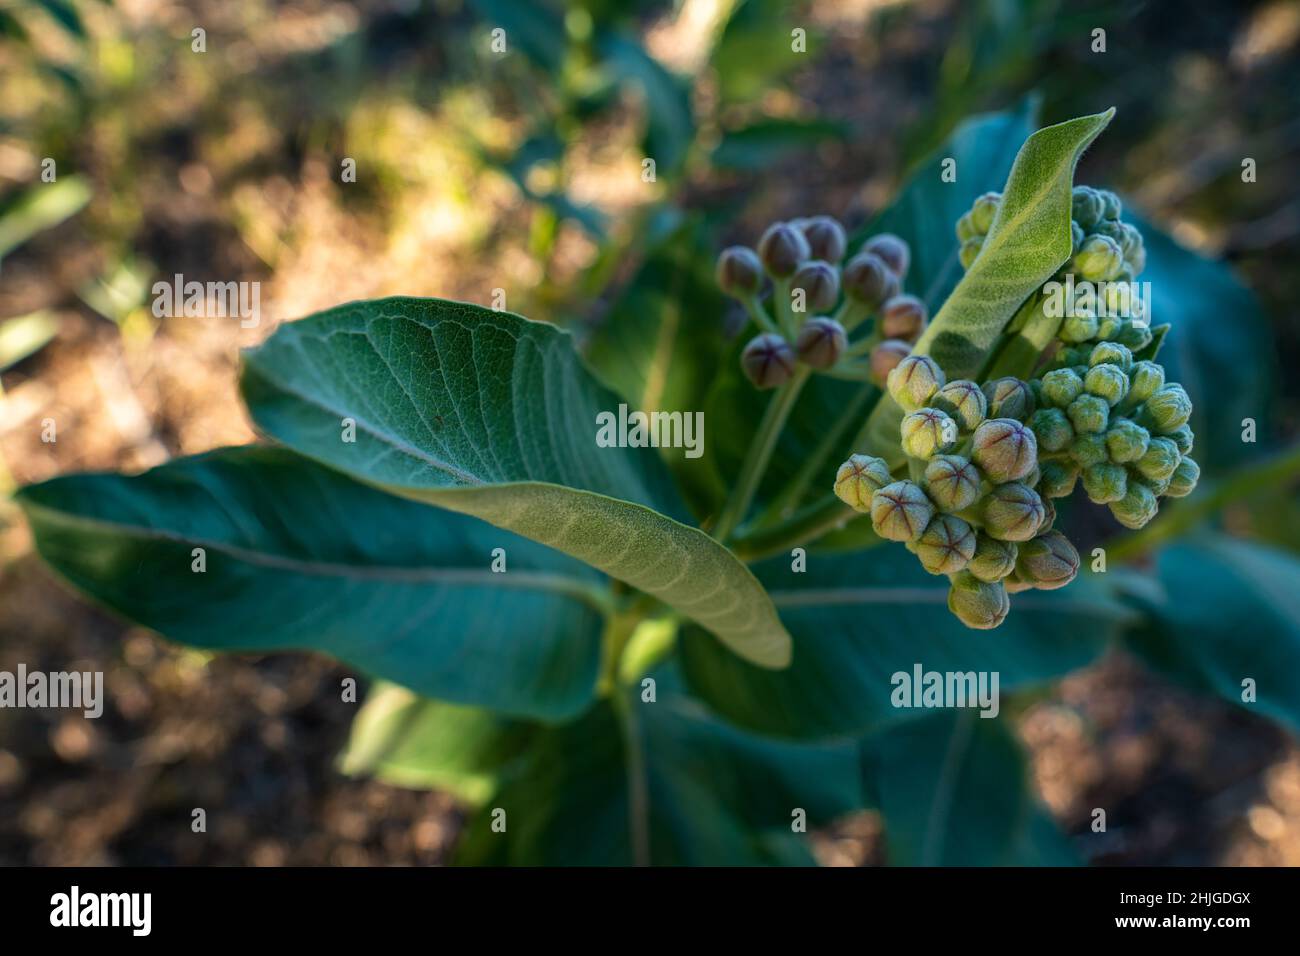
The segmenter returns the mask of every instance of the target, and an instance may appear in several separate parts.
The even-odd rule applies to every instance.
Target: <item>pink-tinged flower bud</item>
[[[895,402],[906,411],[911,412],[921,409],[945,383],[944,372],[933,359],[927,356],[909,355],[887,376],[887,388]]]
[[[762,264],[754,251],[745,246],[733,246],[724,250],[719,257],[716,269],[716,281],[723,292],[732,297],[743,299],[756,294],[761,289],[764,278]]]
[[[987,397],[975,382],[967,380],[955,380],[944,385],[930,400],[930,404],[946,413],[955,420],[962,432],[971,432],[985,419],[987,412]]]
[[[907,294],[894,296],[883,304],[881,315],[881,327],[883,335],[888,338],[901,339],[914,343],[926,326],[928,315],[927,310],[923,302],[915,296]]]
[[[924,472],[925,486],[928,495],[940,510],[946,512],[959,512],[975,503],[979,495],[981,476],[977,468],[966,458],[953,455],[939,455],[930,460]]]
[[[1077,575],[1080,563],[1079,553],[1061,532],[1051,531],[1020,545],[1016,569],[1020,578],[1032,582],[1034,587],[1045,590],[1058,589],[1070,583]]]
[[[900,285],[898,277],[881,257],[871,252],[859,252],[845,265],[842,278],[845,295],[850,299],[863,304],[874,310],[886,301],[899,293]]]
[[[758,255],[768,273],[775,278],[787,278],[792,276],[803,262],[810,258],[811,253],[806,239],[801,231],[787,223],[775,223],[767,229],[760,240],[758,247]]]
[[[862,247],[862,251],[876,254],[885,262],[900,281],[905,278],[910,266],[910,248],[904,240],[894,234],[884,233],[870,238]]]
[[[870,510],[874,493],[893,482],[887,464],[881,459],[856,453],[840,466],[837,472],[834,488],[837,497],[858,512],[867,514]]]
[[[912,344],[901,340],[890,339],[881,342],[872,349],[869,360],[870,374],[871,380],[877,385],[883,387],[890,373],[906,358],[911,354]]]
[[[1029,475],[1037,464],[1037,441],[1032,431],[1015,419],[991,419],[981,424],[975,431],[972,442],[972,459],[994,483],[1017,481]]]
[[[987,400],[987,413],[990,418],[1006,418],[1026,422],[1035,410],[1035,401],[1031,388],[1027,382],[1014,377],[1004,377],[986,383],[983,387]]]
[[[948,605],[951,612],[968,627],[976,629],[992,629],[1000,625],[1006,617],[1010,608],[1009,596],[1002,582],[991,583],[983,582],[968,572],[960,572],[951,578]]]
[[[1014,542],[1001,541],[982,532],[977,535],[975,551],[967,567],[968,571],[981,581],[991,583],[1002,580],[1014,570],[1018,554],[1018,547]]]
[[[801,362],[815,369],[827,369],[834,365],[840,358],[847,344],[847,336],[842,326],[831,318],[817,316],[807,320],[801,328],[797,337],[795,349]]]
[[[806,220],[801,227],[809,246],[812,258],[834,264],[838,264],[843,260],[847,245],[845,233],[840,223],[831,217],[822,215]]]
[[[916,543],[915,552],[925,570],[932,574],[953,574],[965,568],[973,555],[976,547],[976,536],[973,528],[962,519],[950,514],[939,514],[932,519]]]
[[[984,531],[991,536],[1003,540],[1020,542],[1029,540],[1037,534],[1045,512],[1042,500],[1036,492],[1020,483],[1007,483],[994,488],[986,498],[984,504]]]
[[[811,260],[802,264],[791,279],[791,292],[793,296],[795,290],[802,290],[804,294],[803,312],[818,313],[829,311],[839,299],[840,280],[839,271],[825,261]]]
[[[903,542],[913,541],[920,537],[934,515],[934,507],[920,487],[911,481],[896,481],[880,489],[873,496],[871,506],[872,525],[877,534],[886,539]]]
[[[927,459],[946,450],[954,444],[958,436],[957,424],[943,412],[934,408],[924,408],[904,416],[900,427],[902,447],[909,456],[920,459]]]
[[[796,356],[794,349],[781,336],[771,333],[764,333],[757,336],[746,345],[741,356],[742,369],[749,380],[760,389],[774,388],[782,384],[790,378],[794,371]]]

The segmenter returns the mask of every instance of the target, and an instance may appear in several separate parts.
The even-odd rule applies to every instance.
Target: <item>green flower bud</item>
[[[966,570],[979,580],[989,584],[1003,579],[1014,570],[1018,554],[1018,547],[1014,542],[1002,541],[981,532],[977,534],[975,550],[967,566]]]
[[[918,539],[934,516],[934,507],[920,486],[910,481],[903,480],[892,483],[876,491],[871,501],[871,517],[873,528],[878,535],[889,540],[908,542]]]
[[[742,369],[749,380],[760,389],[773,388],[782,384],[790,378],[794,370],[796,359],[795,351],[781,336],[771,333],[763,333],[751,340],[742,351],[741,360]]]
[[[1192,458],[1184,457],[1175,470],[1171,477],[1166,493],[1169,497],[1180,498],[1190,494],[1195,488],[1198,482],[1200,474],[1199,466]]]
[[[1087,362],[1090,367],[1097,367],[1103,365],[1113,365],[1126,373],[1133,367],[1133,355],[1127,347],[1117,342],[1111,341],[1103,341],[1094,346],[1089,354]]]
[[[1027,382],[1013,377],[1005,377],[987,383],[982,387],[988,402],[987,415],[992,418],[1004,418],[1015,419],[1022,422],[1027,421],[1034,410],[1034,400],[1032,391]]]
[[[1117,418],[1112,420],[1105,436],[1107,451],[1112,462],[1124,463],[1137,461],[1145,455],[1149,446],[1150,437],[1148,432],[1136,423],[1124,418]]]
[[[1067,408],[1072,402],[1082,394],[1084,387],[1083,379],[1069,367],[1048,372],[1042,377],[1042,396],[1047,403],[1061,409]]]
[[[953,515],[941,513],[932,519],[917,542],[915,552],[923,567],[931,574],[953,574],[965,568],[974,553],[976,545],[976,535],[969,523]]]
[[[1128,398],[1131,402],[1144,402],[1163,386],[1165,381],[1165,375],[1163,367],[1153,361],[1139,361],[1134,364],[1130,372],[1130,386]]]
[[[1188,425],[1184,425],[1166,434],[1166,436],[1175,442],[1180,454],[1185,455],[1189,454],[1193,450],[1194,444],[1194,434]]]
[[[1065,586],[1075,579],[1079,570],[1080,560],[1077,550],[1063,534],[1057,531],[1050,531],[1020,545],[1016,569],[1018,577],[1023,581],[1032,582],[1034,587],[1044,590],[1054,590]]]
[[[984,500],[983,515],[985,532],[995,538],[1010,541],[1027,541],[1037,533],[1045,512],[1042,500],[1036,492],[1022,484],[1013,482],[996,486]]]
[[[977,238],[979,235],[975,229],[971,212],[967,211],[958,220],[956,226],[956,233],[959,244],[963,244],[970,239]]]
[[[1105,441],[1105,434],[1098,433],[1077,435],[1069,450],[1070,457],[1081,468],[1088,468],[1109,461],[1109,454]]]
[[[802,232],[788,223],[774,223],[765,231],[758,245],[758,255],[768,273],[775,278],[788,278],[793,275],[801,264],[812,256],[807,240]]]
[[[753,250],[743,246],[733,246],[723,250],[719,257],[716,269],[716,282],[725,294],[737,298],[746,298],[756,294],[761,289],[764,278],[762,264]]]
[[[1045,497],[1039,492],[1043,501],[1044,511],[1044,515],[1040,523],[1037,534],[1041,535],[1051,530],[1057,518],[1057,510],[1053,501],[1049,498]]]
[[[1065,318],[1061,326],[1059,335],[1062,340],[1073,343],[1081,343],[1090,341],[1096,336],[1100,322],[1095,315],[1090,312],[1081,312]]]
[[[1157,494],[1149,487],[1140,481],[1133,481],[1128,484],[1124,497],[1109,504],[1112,515],[1126,528],[1137,529],[1147,524],[1156,514],[1158,510]]]
[[[1167,384],[1159,388],[1144,404],[1140,420],[1153,431],[1163,434],[1173,431],[1187,424],[1192,412],[1192,404],[1185,390],[1179,384]]]
[[[942,370],[934,360],[927,356],[908,355],[888,376],[886,385],[890,395],[900,407],[909,412],[915,411],[925,406],[931,398],[946,382]]]
[[[992,629],[1000,625],[1009,612],[1010,604],[1006,589],[1001,582],[989,583],[981,581],[968,572],[961,572],[951,578],[948,605],[951,612],[968,627],[976,629]]]
[[[1034,586],[1033,582],[1024,580],[1016,569],[1001,582],[1009,594],[1013,594],[1032,589]]]
[[[1096,191],[1086,186],[1074,186],[1072,193],[1072,219],[1076,221],[1086,230],[1090,230],[1101,220],[1104,209],[1103,201]]]
[[[1139,241],[1135,248],[1125,253],[1125,270],[1131,277],[1135,278],[1141,274],[1144,270],[1147,259],[1146,251],[1139,236]]]
[[[800,361],[814,369],[826,369],[836,364],[847,345],[847,336],[842,326],[837,322],[827,317],[816,316],[807,320],[801,328],[797,337],[795,347]]]
[[[1147,450],[1135,462],[1135,470],[1145,478],[1155,481],[1162,481],[1172,476],[1181,459],[1176,443],[1167,437],[1150,438]]]
[[[1096,192],[1102,203],[1102,219],[1114,221],[1120,218],[1122,210],[1122,203],[1118,196],[1114,193],[1108,190],[1097,190]]]
[[[1120,402],[1128,392],[1129,382],[1127,375],[1116,365],[1096,365],[1089,369],[1084,378],[1085,390],[1089,393],[1105,400],[1109,406],[1114,406]]]
[[[1077,221],[1071,220],[1071,234],[1072,246],[1071,255],[1077,253],[1086,237],[1086,233],[1080,224]]]
[[[981,479],[978,469],[965,457],[951,455],[939,455],[930,460],[924,472],[925,488],[928,495],[941,512],[958,512],[974,504],[979,495]]]
[[[1121,249],[1113,240],[1101,235],[1091,235],[1084,242],[1079,251],[1072,259],[1073,271],[1084,279],[1095,282],[1115,280],[1123,266],[1124,260]]]
[[[946,413],[955,420],[962,432],[971,432],[985,419],[987,410],[987,400],[985,394],[975,382],[967,380],[956,380],[945,385],[931,398],[930,404]]]
[[[903,239],[893,234],[885,233],[871,237],[863,246],[862,252],[873,253],[881,258],[900,281],[906,276],[910,265],[910,248]]]
[[[791,291],[800,290],[804,292],[804,311],[814,313],[824,312],[833,308],[839,298],[840,278],[838,270],[826,262],[818,260],[809,260],[801,265],[792,277],[790,285]]]
[[[993,483],[1018,481],[1031,473],[1037,463],[1037,441],[1032,431],[1017,420],[1005,418],[987,420],[979,425],[972,438],[972,458]]]
[[[963,242],[960,247],[959,252],[959,259],[961,264],[964,269],[969,270],[982,249],[983,241],[983,237],[977,236]]]
[[[893,482],[887,464],[881,459],[855,453],[839,467],[835,480],[834,491],[838,498],[858,512],[867,514],[871,508],[872,499],[876,491]]]
[[[1071,461],[1049,460],[1041,464],[1041,475],[1037,490],[1044,498],[1059,498],[1069,496],[1073,491],[1080,472],[1079,466]]]
[[[809,247],[811,257],[832,264],[838,264],[843,260],[847,245],[845,233],[839,222],[829,216],[821,215],[809,219],[802,223],[801,228]]]
[[[1137,352],[1149,345],[1154,338],[1153,334],[1145,320],[1138,322],[1131,319],[1125,319],[1118,333],[1115,341],[1129,349],[1131,353]]]
[[[914,343],[925,327],[928,315],[924,302],[914,296],[905,294],[895,296],[884,303],[881,313],[881,332],[887,338],[905,340]]]
[[[1104,462],[1084,469],[1082,479],[1085,492],[1094,503],[1104,504],[1122,499],[1127,492],[1127,472],[1122,466],[1109,462]]]
[[[854,256],[844,267],[842,282],[846,297],[874,309],[899,293],[900,287],[899,279],[883,258],[873,252],[863,251]]]
[[[957,440],[958,428],[955,422],[943,412],[935,408],[923,408],[904,417],[901,424],[901,437],[903,450],[912,458],[927,459],[946,450]]]
[[[1028,424],[1035,435],[1039,446],[1048,452],[1057,452],[1066,449],[1074,438],[1073,428],[1064,412],[1058,408],[1044,408],[1036,411]]]
[[[1066,412],[1076,432],[1080,434],[1094,434],[1104,432],[1107,427],[1109,418],[1109,403],[1103,398],[1089,394],[1084,394],[1077,398],[1067,407]]]
[[[1001,199],[1001,194],[994,192],[989,192],[982,195],[975,200],[971,210],[972,224],[979,235],[987,235],[990,229],[999,207]]]
[[[871,380],[879,386],[884,386],[890,373],[911,353],[912,347],[911,343],[900,340],[883,340],[871,350],[869,361],[870,375]]]
[[[1123,329],[1123,320],[1117,316],[1109,315],[1099,319],[1097,339],[1104,341],[1114,341]]]

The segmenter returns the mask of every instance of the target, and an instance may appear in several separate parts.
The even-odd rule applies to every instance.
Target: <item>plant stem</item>
[[[782,552],[793,546],[809,543],[844,524],[856,516],[855,512],[832,494],[800,510],[785,520],[737,537],[732,543],[732,549],[743,561],[754,561]]]
[[[725,542],[748,511],[763,475],[766,470],[780,434],[809,375],[811,370],[801,364],[787,382],[778,388],[766,409],[758,431],[742,465],[736,484],[722,511],[713,533],[717,540]]]

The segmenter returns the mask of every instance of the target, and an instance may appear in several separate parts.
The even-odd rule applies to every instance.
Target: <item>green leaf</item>
[[[888,862],[897,866],[1067,865],[1076,862],[1075,853],[1028,789],[1026,761],[1013,732],[1004,719],[985,719],[968,710],[936,713],[873,738],[864,745],[869,778],[873,780],[885,826]]]
[[[1028,138],[1018,154],[1004,188],[1002,201],[981,251],[916,344],[913,354],[932,355],[950,379],[975,377],[1006,326],[1025,299],[1051,277],[1071,253],[1070,219],[1073,173],[1079,157],[1113,117],[1113,109],[1041,129]],[[903,411],[887,396],[876,405],[870,420],[867,450],[897,465],[904,458],[898,442],[898,427]]]
[[[504,778],[501,788],[469,823],[456,857],[465,864],[560,865],[751,865],[813,862],[800,837],[792,833],[793,809],[805,809],[809,828],[863,806],[865,799],[858,747],[849,741],[815,746],[774,742],[739,731],[709,717],[697,704],[677,692],[671,670],[656,672],[657,701],[644,703],[635,689],[622,688],[623,699],[600,702],[579,721],[540,733],[524,765]],[[505,811],[506,832],[492,831],[493,810]]]
[[[372,775],[392,785],[419,789],[438,788],[472,804],[482,804],[496,787],[500,775],[522,762],[540,725],[504,717],[478,708],[466,707],[421,697],[396,684],[380,682],[371,689],[352,726],[348,743],[339,761],[341,772],[351,775]]]
[[[843,141],[849,136],[845,124],[830,121],[777,118],[762,119],[745,127],[726,132],[711,154],[711,162],[716,167],[752,172],[763,171],[790,155],[829,141]]]
[[[66,476],[23,489],[16,497],[28,516],[40,555],[72,584],[108,607],[181,643],[225,651],[315,650],[342,659],[373,675],[400,683],[423,694],[519,715],[559,720],[583,709],[592,698],[601,650],[603,579],[583,564],[478,521],[383,494],[281,450],[245,447],[178,460],[135,477],[104,474]],[[490,571],[495,547],[506,550],[506,573]],[[195,573],[196,547],[204,549],[205,571]]]
[[[1201,691],[1213,693],[1228,701],[1271,716],[1295,730],[1300,730],[1300,560],[1286,552],[1220,535],[1205,534],[1161,551],[1155,569],[1163,592],[1158,600],[1143,602],[1151,616],[1124,638],[1127,645],[1150,665]],[[1254,680],[1258,693],[1256,703],[1243,703],[1243,679]]]
[[[996,631],[976,631],[966,628],[947,610],[947,579],[928,575],[901,547],[891,544],[855,554],[810,554],[805,572],[793,572],[788,556],[761,563],[755,569],[769,590],[795,643],[792,665],[780,673],[763,672],[729,655],[710,637],[697,629],[684,632],[680,645],[683,672],[691,690],[720,715],[745,728],[780,736],[819,737],[861,734],[887,724],[915,720],[925,712],[892,706],[893,674],[911,674],[916,663],[936,671],[997,671],[1002,692],[1041,685],[1092,661],[1134,615],[1106,592],[1101,582],[1084,575],[1063,590],[1013,594],[1010,615]]]
[[[596,442],[599,412],[618,416],[619,398],[597,383],[575,354],[569,336],[552,326],[476,306],[433,299],[391,298],[345,305],[281,327],[263,346],[246,353],[242,390],[258,427],[293,450],[396,494],[470,514],[574,556],[659,599],[709,629],[737,653],[763,666],[783,667],[789,656],[789,637],[757,580],[731,553],[701,531],[673,519],[683,511],[664,466],[652,448],[600,448]],[[355,423],[355,441],[343,441],[345,419]]]
[[[55,315],[44,309],[21,316],[0,320],[0,371],[7,368],[38,352],[57,335],[60,323]]]
[[[91,189],[84,177],[66,176],[56,182],[31,187],[13,203],[0,211],[0,259],[41,231],[54,227],[74,215],[84,207],[91,197]]]
[[[553,73],[559,73],[569,44],[563,17],[548,3],[537,0],[470,0],[470,4],[488,30],[500,28],[505,31],[508,49],[517,45],[527,57],[539,66]]]
[[[619,33],[609,32],[599,36],[598,45],[604,60],[615,74],[639,91],[645,102],[646,122],[642,143],[645,156],[655,161],[657,175],[666,175],[675,171],[684,161],[695,134],[690,87],[681,79],[666,69],[634,40]]]
[[[790,4],[777,0],[737,0],[721,32],[710,58],[710,64],[717,78],[719,98],[726,104],[755,100],[771,89],[781,79],[806,60],[816,43],[816,37],[806,20],[796,17]],[[802,53],[793,49],[792,30],[801,26],[806,32],[810,50]]]

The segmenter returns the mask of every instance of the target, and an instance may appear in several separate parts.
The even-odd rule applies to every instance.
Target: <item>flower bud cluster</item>
[[[927,324],[929,314],[922,300],[901,291],[911,257],[909,246],[899,237],[885,233],[870,237],[854,255],[846,259],[848,243],[843,227],[828,215],[772,224],[763,234],[756,249],[736,245],[721,252],[715,274],[721,290],[742,302],[761,331],[742,350],[741,363],[745,375],[757,388],[774,388],[790,380],[800,366],[844,378],[870,379],[882,385],[889,372],[908,355]],[[849,336],[861,326],[863,333],[853,342]],[[763,298],[770,283],[771,294]]]

